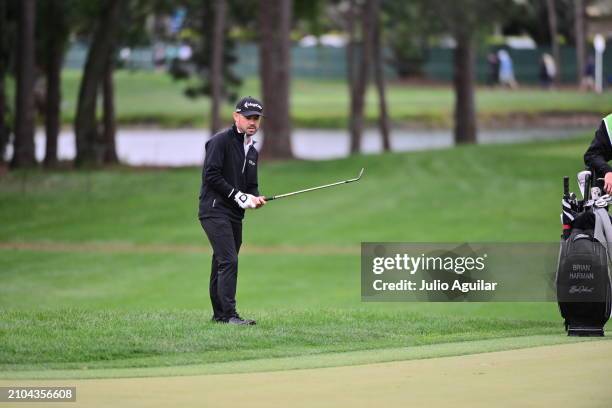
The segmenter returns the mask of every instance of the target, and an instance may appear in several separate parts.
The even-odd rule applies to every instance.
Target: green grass
[[[204,126],[208,124],[209,98],[189,99],[183,95],[184,83],[175,81],[165,73],[118,71],[115,76],[118,121],[123,124],[155,124],[168,127],[183,126]],[[502,116],[517,113],[531,115],[542,113],[586,112],[601,115],[607,114],[612,103],[612,93],[608,92],[600,95],[570,89],[550,91],[545,91],[535,88],[513,91],[479,88],[477,92],[477,104],[479,116],[484,120],[492,116]],[[294,127],[325,128],[346,128],[349,105],[347,85],[341,80],[309,79],[294,78],[292,82],[291,109]],[[416,122],[437,126],[451,126],[454,98],[451,86],[440,86],[432,87],[390,83],[387,92],[389,110],[392,121],[399,125]],[[63,74],[63,91],[62,118],[64,123],[71,124],[74,118],[81,72],[67,69]],[[366,119],[373,124],[379,111],[377,99],[373,87],[368,94],[366,105]],[[246,78],[239,93],[245,95],[260,95],[259,81],[254,78]],[[230,120],[232,106],[226,103],[222,113],[226,122]]]
[[[4,370],[52,368],[70,369],[79,368],[106,368],[213,363],[251,359],[390,348],[400,345],[406,347],[440,343],[554,333],[559,330],[558,325],[552,322],[449,316],[443,319],[431,319],[424,315],[403,311],[403,313],[360,310],[328,310],[320,309],[297,312],[255,312],[261,323],[253,328],[223,326],[211,322],[200,311],[167,311],[147,312],[105,311],[91,312],[72,309],[32,312],[2,312],[3,329],[12,334],[3,338],[3,345],[0,351],[0,368]]]
[[[335,353],[304,354],[285,357],[275,357],[261,358],[257,356],[252,359],[219,362],[193,363],[178,365],[163,365],[163,359],[158,357],[141,358],[141,362],[146,359],[150,360],[157,359],[157,364],[108,368],[98,363],[95,368],[77,364],[70,364],[78,368],[42,369],[37,365],[34,370],[20,371],[11,370],[0,372],[0,379],[18,380],[23,379],[81,379],[155,377],[216,374],[224,374],[262,372],[358,365],[420,359],[435,358],[518,349],[596,340],[607,341],[601,338],[565,337],[556,334],[550,335],[531,335],[515,337],[499,338],[419,345],[380,349],[368,349]],[[171,359],[167,364],[175,364]]]
[[[352,177],[364,166],[366,171],[361,182],[271,203],[263,209],[250,213],[245,222],[244,242],[258,245],[335,246],[354,246],[363,241],[545,241],[555,240],[558,232],[559,195],[562,176],[583,168],[581,157],[588,143],[586,137],[572,141],[534,144],[471,146],[416,153],[355,156],[349,159],[320,162],[288,162],[264,163],[260,171],[260,189],[263,194],[280,193]],[[197,200],[200,183],[200,168],[149,171],[133,169],[121,169],[89,172],[9,173],[0,183],[0,241],[57,241],[68,242],[163,243],[181,245],[206,245],[205,238],[197,221]]]
[[[203,250],[209,246],[196,219],[200,169],[193,168],[152,171],[122,168],[85,172],[61,171],[46,173],[36,171],[8,173],[0,181],[0,243],[27,243],[30,249],[0,249],[0,370],[110,368],[209,363],[446,343],[457,341],[554,334],[564,337],[555,303],[360,303],[359,242],[364,241],[467,242],[481,241],[556,242],[559,234],[558,215],[562,176],[579,170],[588,138],[569,141],[512,145],[471,146],[427,152],[362,156],[324,162],[263,162],[260,177],[261,192],[276,193],[353,176],[361,166],[367,168],[362,182],[274,203],[248,214],[244,226],[244,253],[241,257],[238,302],[240,313],[260,320],[256,327],[236,328],[211,324],[207,291],[210,255]],[[36,244],[56,244],[56,249],[36,248]]]

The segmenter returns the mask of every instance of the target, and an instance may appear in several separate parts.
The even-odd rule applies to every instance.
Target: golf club
[[[339,185],[354,182],[356,182],[360,180],[364,171],[363,167],[356,178],[340,181],[333,183],[315,187],[305,189],[293,192],[277,195],[264,197],[267,202],[268,201],[287,197],[299,194]]]
[[[591,172],[587,170],[583,170],[585,171],[580,171],[577,175],[577,179],[579,187],[579,189],[583,198],[585,197],[586,189],[585,191],[585,186],[586,176],[589,175],[590,177]]]

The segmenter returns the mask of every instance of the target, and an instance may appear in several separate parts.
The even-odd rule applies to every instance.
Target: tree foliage
[[[211,85],[209,80],[211,69],[211,59],[213,43],[214,13],[214,1],[190,0],[185,0],[180,3],[186,10],[186,18],[181,39],[193,49],[193,54],[190,61],[183,62],[175,58],[171,65],[171,75],[176,79],[187,81],[188,85],[185,89],[186,96],[193,98],[211,95]],[[233,66],[238,60],[236,53],[236,41],[230,34],[232,27],[236,24],[241,13],[235,1],[229,1],[229,7],[226,25],[223,48],[222,94],[229,101],[237,100],[237,91],[242,83],[238,75],[234,73]]]
[[[453,60],[453,83],[455,94],[454,125],[454,137],[455,143],[475,143],[477,132],[476,114],[474,90],[475,74],[475,41],[478,35],[491,27],[494,22],[502,18],[503,14],[511,4],[511,0],[491,0],[486,2],[475,0],[459,0],[451,2],[440,0],[431,0],[429,11],[439,19],[443,27],[454,39],[456,43]]]
[[[429,55],[432,37],[439,33],[443,28],[438,18],[428,18],[429,10],[428,1],[420,0],[409,1],[397,0],[382,0],[382,15],[383,27],[386,34],[385,40],[392,53],[391,63],[400,79],[415,76],[421,76],[423,72],[423,67]]]
[[[548,46],[552,43],[549,27],[546,0],[531,0],[522,2],[514,2],[505,9],[502,29],[503,35],[519,35],[526,34],[532,38],[538,46]],[[555,9],[558,29],[557,34],[562,39],[565,44],[574,44],[575,37],[574,32],[574,0],[555,0],[556,5]]]

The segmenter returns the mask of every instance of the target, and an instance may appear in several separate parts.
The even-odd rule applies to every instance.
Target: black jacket
[[[238,191],[259,196],[257,174],[258,151],[251,145],[246,155],[244,149],[244,134],[238,133],[235,125],[214,135],[205,145],[206,151],[202,174],[202,182],[199,199],[199,219],[208,218],[228,218],[233,221],[240,222],[244,216],[244,212],[233,199]]]
[[[605,120],[602,120],[600,125],[591,144],[584,155],[584,161],[587,168],[594,172],[594,176],[598,178],[600,177],[604,177],[607,172],[612,172],[612,168],[607,162],[612,159],[612,147]]]

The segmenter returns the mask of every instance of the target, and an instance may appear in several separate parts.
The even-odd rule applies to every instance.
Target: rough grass
[[[1,331],[0,370],[16,370],[50,368],[73,369],[108,368],[210,363],[372,349],[381,349],[400,346],[405,347],[449,342],[556,333],[559,329],[557,324],[547,321],[525,321],[497,318],[449,316],[435,319],[425,315],[409,312],[321,309],[296,312],[261,312],[251,314],[261,322],[255,327],[234,327],[212,323],[200,311],[86,311],[75,309],[62,309],[51,311],[0,311]]]

